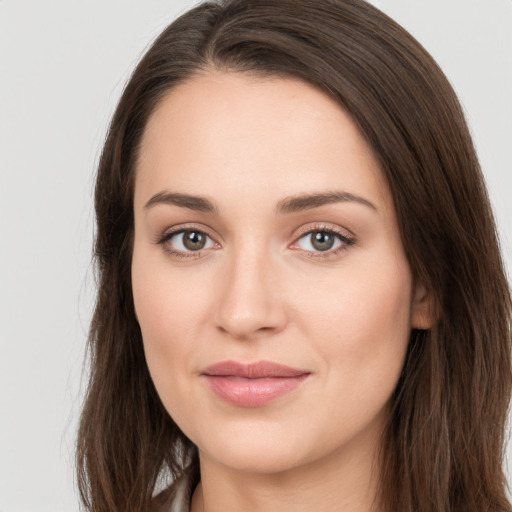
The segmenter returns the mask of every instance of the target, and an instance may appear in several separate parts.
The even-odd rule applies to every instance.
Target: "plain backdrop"
[[[74,486],[73,445],[81,396],[81,379],[86,333],[94,297],[94,280],[90,262],[93,227],[92,200],[93,175],[106,127],[126,79],[146,47],[169,22],[196,2],[178,0],[0,0],[0,512],[77,512],[79,504]],[[375,4],[404,26],[431,52],[445,71],[462,100],[488,182],[508,269],[512,267],[512,0],[374,0]]]

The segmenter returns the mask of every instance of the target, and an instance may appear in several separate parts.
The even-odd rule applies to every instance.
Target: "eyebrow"
[[[286,214],[298,212],[316,208],[324,205],[342,202],[354,202],[365,206],[377,212],[379,211],[376,206],[365,198],[343,191],[332,191],[319,193],[303,194],[287,197],[279,201],[276,206],[276,213],[281,214]],[[218,214],[218,209],[213,202],[203,197],[180,193],[174,193],[166,191],[161,191],[150,198],[143,208],[150,209],[159,204],[164,204],[173,205],[197,211]]]
[[[151,197],[144,207],[146,209],[150,209],[159,204],[164,204],[173,205],[197,211],[213,213],[218,214],[218,211],[214,204],[209,200],[203,197],[179,193],[173,193],[165,191],[162,191]]]
[[[354,202],[368,207],[377,212],[378,210],[376,206],[368,200],[362,197],[343,191],[334,191],[330,192],[324,192],[320,193],[304,194],[288,197],[281,200],[277,203],[276,209],[277,213],[284,214],[297,212],[307,210],[334,203],[345,202]]]

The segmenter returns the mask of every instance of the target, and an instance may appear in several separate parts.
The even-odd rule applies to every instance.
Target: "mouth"
[[[245,364],[234,361],[224,361],[205,368],[200,374],[206,381],[211,391],[217,396],[228,403],[241,407],[260,407],[296,389],[307,379],[311,372],[268,361],[260,361],[253,363]]]

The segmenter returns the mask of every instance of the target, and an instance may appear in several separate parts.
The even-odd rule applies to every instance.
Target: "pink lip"
[[[296,369],[269,361],[261,361],[254,363],[244,364],[233,361],[225,361],[208,367],[201,371],[201,375],[205,378],[211,390],[220,398],[235,405],[243,407],[259,407],[295,389],[311,374],[307,371]]]

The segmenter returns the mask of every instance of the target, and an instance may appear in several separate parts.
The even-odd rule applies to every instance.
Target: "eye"
[[[332,228],[317,227],[302,234],[290,248],[301,250],[311,254],[316,257],[328,257],[336,255],[355,243],[355,239],[340,232]],[[185,229],[177,229],[171,232],[166,233],[158,240],[158,244],[162,245],[165,251],[174,257],[180,258],[201,257],[202,251],[218,247],[220,247],[208,234],[201,230],[193,228]]]
[[[175,256],[188,257],[190,253],[197,253],[203,250],[212,248],[215,244],[211,237],[202,231],[195,229],[186,229],[165,234],[159,242],[159,243],[163,245],[165,250]]]
[[[305,233],[298,239],[293,248],[297,248],[310,253],[317,253],[318,256],[322,256],[323,252],[326,256],[334,255],[352,245],[356,242],[353,238],[345,235],[331,228],[317,228],[309,231]]]

